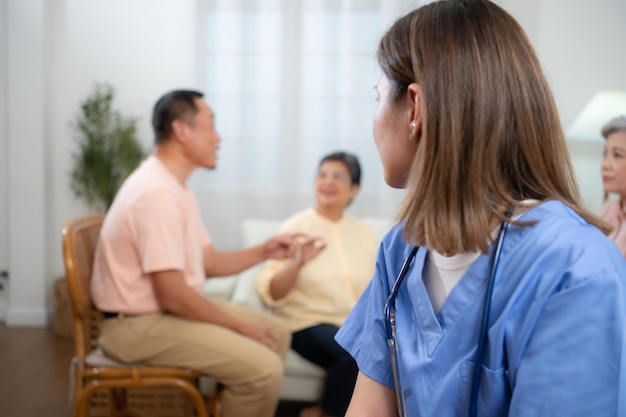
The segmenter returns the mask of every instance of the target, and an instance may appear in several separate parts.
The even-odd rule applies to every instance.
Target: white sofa
[[[317,401],[321,396],[325,375],[325,371],[290,350],[286,359],[285,374],[280,395],[281,400],[311,402]],[[205,287],[206,295],[212,297],[222,297],[234,302],[254,309],[269,312],[273,312],[262,303],[256,292],[256,277],[264,265],[260,264],[234,276],[209,279]],[[282,221],[259,219],[244,219],[242,223],[242,235],[244,247],[252,246],[262,242],[275,235]],[[392,224],[391,219],[376,217],[363,217],[362,220],[371,227],[375,234],[376,238],[380,241]]]

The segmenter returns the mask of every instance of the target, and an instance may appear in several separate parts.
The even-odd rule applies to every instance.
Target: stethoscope
[[[494,281],[500,256],[502,244],[509,225],[508,221],[503,221],[501,225],[497,240],[497,245],[492,255],[489,279],[483,308],[475,362],[471,383],[470,400],[468,411],[468,417],[476,417],[477,413],[478,394],[484,359],[484,354]],[[400,378],[400,372],[398,360],[399,353],[396,335],[396,316],[395,303],[399,289],[406,275],[410,265],[418,251],[419,247],[413,247],[400,271],[385,305],[385,315],[387,338],[397,404],[400,417],[407,417],[405,397]],[[506,213],[508,219],[510,214]]]

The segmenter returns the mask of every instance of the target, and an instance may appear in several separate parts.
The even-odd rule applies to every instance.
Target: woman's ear
[[[350,205],[356,196],[360,188],[359,185],[356,184],[352,184],[350,187],[349,196],[350,194],[350,199],[349,199],[347,204],[346,207]]]
[[[418,131],[421,129],[421,117],[423,98],[422,90],[420,85],[416,83],[411,83],[407,88],[407,96],[408,116],[411,127],[415,126],[415,130]],[[413,121],[415,123],[413,126]]]
[[[409,128],[409,141],[414,144],[419,143],[421,137],[422,121],[421,117],[423,100],[422,99],[422,90],[420,85],[416,83],[411,83],[407,88],[406,100],[407,102],[407,113]]]
[[[352,200],[357,194],[360,188],[359,185],[355,184],[354,184],[352,185],[351,186],[350,195]]]

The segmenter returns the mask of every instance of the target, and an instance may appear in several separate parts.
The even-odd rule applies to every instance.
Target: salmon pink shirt
[[[95,305],[102,311],[136,314],[157,312],[161,310],[154,292],[151,274],[159,271],[174,270],[183,272],[186,283],[198,293],[202,292],[205,275],[203,250],[211,241],[202,221],[195,196],[185,185],[180,183],[155,156],[150,156],[125,180],[105,218],[95,255],[91,288]]]

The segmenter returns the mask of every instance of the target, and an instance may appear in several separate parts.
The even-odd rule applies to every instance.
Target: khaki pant
[[[262,324],[272,329],[278,337],[279,353],[274,352],[261,344],[229,329],[212,324],[187,320],[166,314],[152,314],[108,319],[103,322],[100,340],[100,345],[107,354],[123,362],[142,362],[154,365],[183,367],[195,370],[217,380],[225,386],[222,398],[224,417],[272,417],[275,413],[284,370],[284,358],[290,346],[291,333],[280,319],[230,303],[221,299],[210,299],[215,305],[241,320]]]

